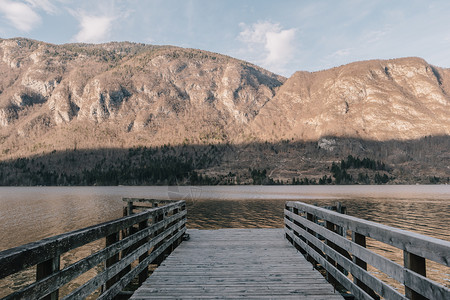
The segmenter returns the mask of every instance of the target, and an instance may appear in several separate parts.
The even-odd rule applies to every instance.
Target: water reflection
[[[16,246],[58,234],[92,225],[108,220],[120,217],[121,207],[122,204],[120,199],[110,198],[106,195],[99,195],[99,192],[91,189],[41,188],[0,188],[0,225],[3,230],[0,233],[0,250]]]
[[[225,186],[221,187],[31,187],[0,187],[0,250],[16,246],[68,231],[81,228],[116,218],[122,215],[122,197],[141,197],[167,199],[187,199],[189,227],[206,229],[228,227],[283,227],[283,210],[285,201],[296,200],[319,205],[331,205],[340,200],[346,206],[350,215],[396,227],[415,231],[443,239],[450,239],[450,234],[446,229],[450,216],[450,186],[272,186]]]
[[[275,200],[197,200],[193,201],[187,201],[188,217],[188,228],[206,229],[229,228],[274,228],[283,226],[283,210],[285,201]]]
[[[419,201],[415,200],[397,199],[393,198],[387,199],[363,199],[343,199],[342,201],[348,208],[348,214],[368,220],[399,228],[417,232],[442,239],[446,240],[450,240],[450,233],[445,229],[450,218],[450,201],[448,200],[422,199]]]
[[[338,201],[347,207],[349,215],[395,227],[413,231],[446,240],[450,240],[450,234],[446,229],[450,216],[450,194],[448,199],[430,199],[410,200],[391,198],[374,198],[370,197],[350,198],[301,199],[302,202],[322,206],[334,204]],[[256,199],[239,200],[229,199],[216,200],[199,199],[187,201],[188,213],[188,224],[190,228],[206,229],[247,227],[252,228],[283,227],[283,210],[286,199],[277,200],[271,199],[254,200]]]

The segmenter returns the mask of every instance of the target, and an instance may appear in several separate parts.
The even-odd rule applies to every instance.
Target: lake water
[[[17,246],[57,234],[77,229],[121,217],[123,205],[122,197],[137,197],[167,199],[183,199],[187,200],[188,220],[188,228],[210,229],[221,228],[258,228],[283,227],[283,210],[285,201],[296,200],[312,204],[333,205],[338,201],[342,202],[347,208],[349,215],[424,234],[446,240],[450,240],[450,233],[448,226],[450,219],[450,185],[433,185],[431,186],[234,186],[180,187],[0,187],[0,250]],[[448,269],[434,269],[430,272],[438,272],[439,281],[448,286],[450,277]]]

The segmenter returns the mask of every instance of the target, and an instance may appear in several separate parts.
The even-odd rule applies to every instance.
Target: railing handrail
[[[318,217],[331,221],[335,224],[390,245],[444,265],[450,266],[450,242],[440,239],[409,231],[370,221],[351,216],[338,213],[327,209],[304,203],[296,201],[288,201],[285,206],[298,208],[308,213],[313,213]]]
[[[114,233],[127,228],[139,222],[150,218],[151,216],[167,212],[177,206],[179,206],[185,201],[179,201],[161,207],[151,208],[143,212],[83,228],[54,236],[30,243],[5,250],[0,253],[0,279],[34,265],[38,264],[56,256]]]
[[[65,285],[98,265],[103,265],[104,269],[88,281],[66,295],[64,299],[75,299],[84,298],[101,288],[100,299],[111,299],[138,276],[140,285],[148,276],[148,264],[160,264],[165,257],[179,245],[186,230],[186,204],[184,200],[167,202],[153,201],[153,208],[147,206],[145,211],[134,214],[127,211],[127,215],[121,218],[58,235],[0,252],[0,279],[36,265],[36,281],[26,285],[19,290],[13,292],[1,299],[58,299],[59,289]],[[105,240],[105,247],[75,262],[60,269],[60,261],[63,254],[77,248],[101,239]],[[167,204],[160,207],[155,207],[159,204]],[[140,261],[137,265],[133,264],[136,260]]]
[[[334,212],[327,209],[299,202],[288,201],[284,213],[286,238],[303,253],[314,264],[320,264],[326,271],[327,276],[333,284],[337,282],[354,294],[357,299],[377,299],[381,296],[387,299],[433,299],[450,299],[450,289],[426,277],[426,258],[449,267],[450,260],[450,242],[420,234]],[[381,242],[393,246],[403,251],[404,266],[399,264],[371,250],[366,247],[366,236]],[[367,271],[368,264],[405,286],[405,295],[401,294],[394,288]],[[347,276],[347,272],[353,275],[353,282]],[[351,240],[346,237],[351,232]],[[340,235],[341,231],[345,232],[344,236]],[[320,226],[318,220],[323,220]]]
[[[131,198],[126,197],[122,198],[122,201],[127,202],[135,202],[148,203],[155,204],[153,203],[164,204],[173,203],[176,201],[180,201],[178,200],[163,199],[147,198]]]

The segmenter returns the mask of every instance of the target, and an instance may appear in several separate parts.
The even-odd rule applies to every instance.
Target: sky
[[[100,43],[111,41],[127,41],[159,45],[170,45],[212,51],[248,61],[281,75],[290,76],[296,71],[316,71],[326,69],[356,61],[374,59],[387,59],[413,56],[422,57],[431,64],[442,67],[450,67],[450,1],[416,0],[271,0],[95,0],[0,0],[0,38],[24,37],[56,44],[79,42]]]

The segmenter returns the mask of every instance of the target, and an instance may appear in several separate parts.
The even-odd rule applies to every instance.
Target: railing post
[[[412,253],[410,253],[405,250],[404,253],[404,267],[413,271],[425,277],[426,277],[426,265],[425,258],[416,255]],[[419,294],[413,290],[409,287],[405,285],[405,295],[408,299],[417,300],[426,300],[427,298]]]
[[[374,291],[361,281],[355,277],[354,278],[354,283],[361,288],[373,298],[376,299],[380,299],[380,298]],[[357,244],[363,247],[366,247],[366,236],[363,235],[353,231],[352,234],[352,240]],[[358,266],[367,271],[367,263],[354,255],[353,256],[353,262]]]
[[[132,199],[127,199],[127,205],[128,206],[124,207],[123,214],[125,216],[129,216],[133,214],[132,209],[133,211],[133,204]],[[135,230],[133,226],[130,227],[122,230],[122,239],[129,236],[133,234]],[[120,253],[120,257],[123,258],[132,250],[133,246],[123,249]],[[131,269],[131,265],[129,265],[123,269],[119,274],[120,278],[121,277],[128,273]]]
[[[335,285],[336,287],[337,281],[327,270],[326,273],[326,277],[327,281],[331,283],[334,287]],[[335,232],[335,224],[329,221],[325,220],[325,227],[329,230],[333,232]],[[336,245],[332,242],[328,240],[325,240],[325,242],[330,248],[335,249],[336,249]],[[327,255],[326,254],[326,258],[330,264],[336,267],[336,262],[331,258]]]
[[[120,237],[119,232],[117,232],[110,235],[106,236],[106,247],[110,246],[119,241]],[[106,269],[113,265],[119,261],[119,253],[118,253],[114,255],[107,259],[106,258],[105,267]],[[106,283],[104,291],[108,289],[120,278],[120,274],[115,276],[106,282]]]
[[[298,208],[294,207],[290,210],[294,213],[292,214],[299,215],[299,211]],[[294,219],[291,219],[292,222],[296,225],[300,226],[300,223]]]
[[[295,243],[292,239],[292,242],[296,249],[302,253],[303,254],[307,253],[306,252],[303,248],[301,248],[299,244]],[[296,215],[299,215],[299,211],[298,208],[294,207],[293,206],[291,211]],[[292,221],[295,225],[300,226],[300,223],[294,219],[291,219],[291,223]],[[293,231],[294,235],[300,237],[299,233],[298,233],[295,231]]]
[[[52,258],[48,260],[41,263],[37,264],[36,271],[36,281],[38,281],[47,277],[53,273],[59,271],[60,267],[60,257],[59,255],[57,256]],[[56,290],[41,299],[45,300],[55,300],[59,298],[59,290]]]
[[[133,201],[132,203],[131,199],[127,202],[128,214],[128,215],[132,215],[133,213]]]
[[[317,266],[317,262],[308,254],[307,253],[307,258],[313,265],[315,267]],[[307,220],[314,222],[315,217],[313,214],[309,213],[307,213]],[[320,253],[320,252],[316,250],[318,250],[311,242],[307,241],[307,243],[308,247],[309,247]],[[312,230],[307,228],[307,232],[313,235],[315,235],[315,234]]]
[[[175,240],[171,246],[171,248],[170,252],[172,252],[179,244],[180,239],[176,239],[178,240]],[[173,210],[173,215],[175,215],[179,212],[179,208],[178,207]],[[176,220],[169,225],[172,226],[178,222],[178,220]],[[177,234],[179,230],[178,229],[174,231],[173,235],[176,235]]]
[[[337,202],[336,205],[336,210],[337,212],[342,214],[346,214],[346,208],[344,205],[343,207],[341,202]],[[345,237],[346,235],[345,231],[344,233],[344,228],[341,226],[336,226],[336,230],[335,232]]]
[[[164,220],[164,213],[158,213],[154,215],[153,220],[153,221],[155,224]],[[161,255],[157,257],[154,261],[155,264],[160,265],[164,258],[164,253],[161,253]],[[167,228],[163,228],[155,232],[154,236],[156,237],[157,236]],[[164,240],[155,245],[154,249],[158,249],[163,243],[164,245]],[[153,207],[158,207],[158,203],[154,202],[156,203],[153,203]]]
[[[295,246],[293,242],[293,239],[286,233],[285,232],[285,237],[289,242]],[[286,204],[285,205],[285,209],[291,212],[292,212],[292,208],[290,207]],[[285,216],[288,220],[292,221],[292,219],[286,215]],[[292,229],[286,224],[285,223],[286,228],[290,230]]]
[[[139,275],[139,285],[141,285],[148,277],[149,272],[148,271],[148,265]],[[138,226],[139,226],[139,231],[140,231],[148,227],[148,220],[147,220],[140,222]],[[149,254],[147,250],[146,252],[139,257],[139,263],[141,263]],[[147,238],[144,238],[140,244],[142,245],[148,242],[149,240],[148,236]]]
[[[168,247],[167,247],[163,252],[160,258],[160,263],[159,261],[158,265],[170,254],[172,249],[172,245]],[[168,211],[164,213],[163,213],[160,221],[164,220],[165,219],[169,216],[169,212]],[[171,224],[167,224],[166,226],[165,224],[163,231],[171,227],[173,225]],[[173,233],[166,238],[169,239],[175,233]]]
[[[185,211],[186,209],[186,202],[183,202],[179,210],[179,212]],[[182,219],[177,220],[177,222],[182,221],[186,221],[186,215],[184,215],[184,216],[180,218]],[[178,240],[178,244],[176,245],[180,245],[181,244],[183,240],[183,236],[179,236],[181,237]],[[186,226],[186,222],[185,225],[181,228],[185,228],[183,227]]]

